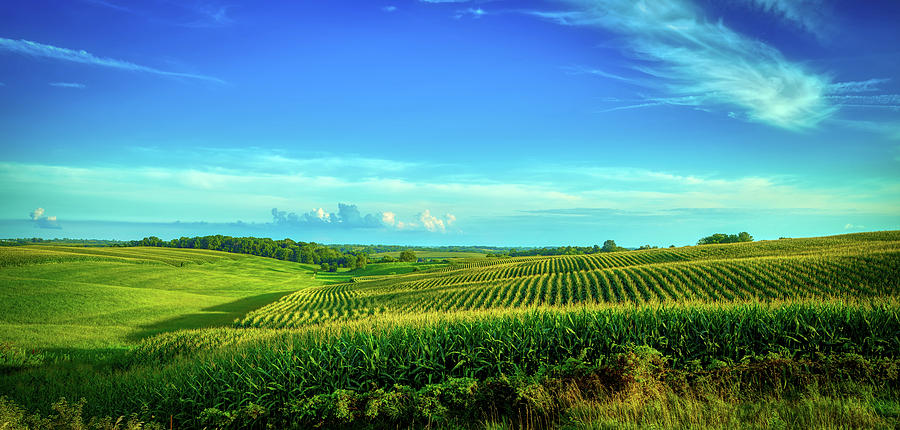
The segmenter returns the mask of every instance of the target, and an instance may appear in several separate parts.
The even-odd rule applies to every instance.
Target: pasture
[[[237,318],[286,294],[322,283],[313,279],[313,266],[214,251],[159,248],[108,248],[34,245],[0,248],[0,339],[26,348],[77,349],[126,347],[146,336],[169,330],[230,325]]]

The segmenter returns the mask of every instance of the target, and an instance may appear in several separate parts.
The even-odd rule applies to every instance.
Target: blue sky
[[[75,237],[127,239],[221,233],[347,243],[468,244],[527,246],[600,243],[610,238],[625,246],[689,244],[710,233],[746,231],[761,239],[900,228],[900,31],[900,3],[764,0],[714,1],[357,1],[247,2],[203,1],[31,0],[0,3],[0,237]]]

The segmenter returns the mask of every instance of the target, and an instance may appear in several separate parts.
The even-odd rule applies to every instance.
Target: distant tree
[[[405,250],[400,253],[398,261],[402,262],[416,262],[417,258],[415,254],[412,250]]]
[[[384,255],[386,256],[382,257],[380,261],[383,263],[392,263],[397,261],[395,258],[389,255]]]
[[[698,241],[698,245],[717,244],[747,242],[753,241],[753,237],[747,232],[742,232],[738,234],[730,234],[718,233],[702,238]]]
[[[366,253],[362,253],[357,255],[356,256],[356,261],[354,267],[354,268],[359,269],[365,269],[367,265],[368,261],[368,257]]]
[[[615,241],[613,240],[606,240],[603,245],[601,249],[602,252],[612,252],[617,247]]]
[[[614,240],[606,240],[600,250],[602,252],[612,252],[625,250],[624,248],[617,246]]]

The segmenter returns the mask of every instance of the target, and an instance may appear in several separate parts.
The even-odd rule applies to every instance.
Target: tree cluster
[[[532,256],[572,255],[577,255],[592,254],[604,252],[625,251],[629,249],[617,246],[614,240],[606,240],[602,246],[596,245],[586,247],[572,246],[556,247],[534,248],[522,250],[512,249],[507,252],[498,252],[488,253],[486,257],[509,257]]]
[[[330,246],[344,253],[353,252],[364,252],[368,254],[377,254],[395,252],[401,252],[405,250],[420,251],[443,252],[464,252],[483,253],[487,251],[500,252],[504,252],[512,249],[508,247],[480,246],[417,246],[395,245],[373,245],[351,244],[335,244]]]
[[[732,243],[747,242],[752,242],[753,238],[748,232],[742,232],[738,234],[730,234],[718,233],[702,238],[698,241],[698,245]]]
[[[364,253],[343,253],[331,247],[313,242],[296,242],[290,239],[274,240],[267,238],[245,237],[235,237],[217,235],[198,237],[183,237],[166,241],[154,236],[130,243],[134,246],[144,246],[205,249],[253,255],[310,264],[328,265],[327,270],[333,267],[364,268],[368,261],[368,255]]]

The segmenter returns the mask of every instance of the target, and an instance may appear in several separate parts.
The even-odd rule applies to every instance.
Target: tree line
[[[580,255],[604,252],[627,251],[628,249],[617,246],[614,240],[606,240],[602,246],[596,245],[583,247],[577,246],[546,247],[544,248],[532,248],[520,250],[512,249],[506,252],[500,252],[488,253],[486,257],[510,257],[533,256],[570,255]]]
[[[343,253],[329,246],[312,242],[296,242],[290,239],[276,240],[268,238],[244,237],[234,237],[218,235],[197,237],[183,237],[166,241],[154,236],[144,238],[138,241],[132,241],[129,245],[136,246],[205,249],[252,255],[302,263],[322,265],[323,270],[334,270],[338,267],[357,268],[365,268],[368,262],[368,257],[367,253],[354,251]]]
[[[741,232],[738,234],[730,234],[718,233],[702,238],[698,241],[698,245],[732,243],[751,242],[755,239],[747,232]]]
[[[465,246],[461,245],[453,246],[418,246],[396,245],[382,245],[372,244],[368,245],[356,244],[334,244],[330,246],[342,252],[364,252],[368,254],[376,254],[394,252],[401,252],[405,250],[420,251],[443,252],[470,252],[474,253],[497,252],[504,252],[513,248],[508,247],[486,246]]]

